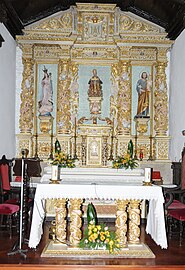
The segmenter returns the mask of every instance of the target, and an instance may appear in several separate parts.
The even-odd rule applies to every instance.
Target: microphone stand
[[[111,162],[114,158],[113,157],[113,150],[114,136],[114,120],[113,118],[112,127],[111,141],[110,154],[109,159]]]
[[[20,210],[19,229],[19,237],[18,239],[13,246],[10,252],[7,253],[7,255],[14,255],[19,254],[25,258],[26,258],[26,254],[25,253],[29,250],[27,249],[23,249],[22,246],[25,242],[26,245],[28,243],[28,239],[25,238],[25,235],[27,231],[28,223],[27,224],[28,216],[28,211],[27,207],[28,197],[27,182],[28,178],[27,173],[27,163],[25,167],[24,157],[22,157],[22,162],[21,181],[21,189],[20,206]]]

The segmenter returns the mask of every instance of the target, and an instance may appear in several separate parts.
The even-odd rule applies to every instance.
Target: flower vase
[[[60,167],[57,165],[52,165],[51,170],[52,168],[51,173],[51,183],[54,184],[58,184],[60,180]]]

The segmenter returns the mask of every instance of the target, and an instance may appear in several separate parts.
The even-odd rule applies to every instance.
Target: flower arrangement
[[[115,252],[115,251],[120,249],[119,239],[116,238],[116,236],[115,232],[111,232],[108,227],[104,224],[97,224],[97,220],[96,213],[94,207],[91,202],[91,204],[88,204],[87,213],[88,226],[85,230],[84,232],[84,236],[80,242],[78,247],[85,249],[103,249],[107,250],[111,253]]]
[[[75,166],[75,160],[69,157],[70,156],[65,154],[61,152],[59,153],[55,153],[54,159],[53,159],[51,164],[54,165],[58,165],[59,167],[63,167],[63,168],[67,167],[70,168],[74,168]]]
[[[119,169],[123,168],[127,169],[131,169],[131,170],[137,167],[138,166],[138,162],[137,161],[133,156],[133,143],[131,139],[128,144],[127,154],[124,156],[119,156],[115,159],[114,159],[112,164],[113,166],[113,168]]]
[[[70,168],[74,168],[75,166],[75,160],[70,157],[71,156],[64,154],[66,153],[61,152],[61,147],[59,142],[57,138],[56,140],[55,145],[55,151],[54,158],[55,159],[51,160],[51,165],[58,165],[59,167],[63,167],[63,168],[67,167]]]
[[[93,224],[89,224],[87,229],[85,230],[83,239],[80,242],[79,247],[83,248],[92,249],[102,249],[109,250],[110,253],[112,253],[116,250],[119,250],[120,248],[119,239],[116,238],[115,232],[110,232],[108,227],[104,224],[97,225]]]
[[[123,156],[119,156],[114,160],[113,161],[113,168],[119,169],[123,168],[127,169],[131,169],[131,170],[137,167],[138,165],[137,161],[135,160],[137,159],[131,158],[130,154],[126,154],[126,155],[122,157]]]

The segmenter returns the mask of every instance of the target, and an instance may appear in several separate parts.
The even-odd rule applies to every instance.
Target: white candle
[[[52,165],[52,171],[51,180],[58,180],[58,166],[56,165]]]
[[[145,182],[151,182],[151,168],[145,168]]]

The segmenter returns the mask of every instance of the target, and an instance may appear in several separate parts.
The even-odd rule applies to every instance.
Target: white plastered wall
[[[2,43],[2,47],[0,47],[0,159],[4,153],[7,158],[15,157],[15,89],[16,67],[16,43],[15,41],[2,23],[0,23],[0,33],[5,41]]]
[[[171,50],[170,79],[169,107],[170,112],[169,123],[169,127],[171,139],[170,150],[170,159],[173,161],[179,161],[181,158],[181,152],[184,146],[185,138],[182,134],[182,130],[185,130],[185,44],[185,29],[181,34],[176,40]]]

